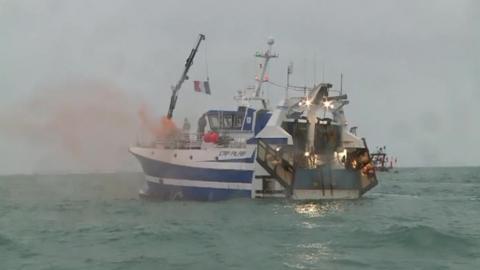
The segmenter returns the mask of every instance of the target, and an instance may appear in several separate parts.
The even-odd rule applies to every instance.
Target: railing
[[[155,142],[156,146],[165,147],[163,148],[172,149],[197,149],[201,148],[202,142],[202,138],[200,134],[194,133],[178,133],[177,136],[168,138],[157,138]]]
[[[137,141],[137,146],[148,147],[154,147],[170,149],[200,149],[204,144],[204,139],[203,141],[204,134],[196,133],[177,133],[176,135],[171,137],[165,138],[154,138],[147,141]],[[228,133],[224,134],[220,133],[219,140],[209,147],[224,148],[246,148],[247,144],[245,139],[241,138],[241,139],[231,136],[228,136]]]

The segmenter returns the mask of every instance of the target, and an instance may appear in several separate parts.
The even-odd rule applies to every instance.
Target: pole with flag
[[[209,82],[207,79],[207,81],[203,81],[195,80],[194,83],[194,91],[197,92],[204,93],[209,95],[211,94]]]

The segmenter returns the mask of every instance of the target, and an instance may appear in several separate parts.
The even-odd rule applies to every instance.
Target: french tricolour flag
[[[194,83],[194,90],[197,92],[203,92],[210,95],[211,94],[210,90],[209,81],[201,81],[195,80]]]

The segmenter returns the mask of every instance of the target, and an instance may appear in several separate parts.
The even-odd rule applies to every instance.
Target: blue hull
[[[135,155],[142,167],[145,174],[148,175],[161,178],[187,179],[192,180],[198,180],[218,182],[252,183],[253,170],[243,170],[221,169],[200,168],[183,166],[164,162],[147,158],[137,155]],[[252,164],[253,162],[247,162]]]
[[[156,183],[154,182],[147,181],[145,189],[140,192],[141,196],[147,199],[166,200],[185,200],[208,201],[217,201],[235,198],[251,198],[251,190],[245,190],[221,189],[213,188],[191,187],[174,186]]]
[[[223,188],[232,185],[251,185],[254,172],[253,170],[220,169],[208,168],[202,168],[179,165],[152,159],[134,154],[140,163],[146,176],[156,178],[152,181],[146,180],[146,188],[140,192],[141,196],[149,199],[170,200],[187,200],[210,201],[226,200],[231,198],[246,197],[251,198],[251,190],[244,187],[240,188]],[[170,182],[162,182],[166,179],[173,181],[177,180],[182,181],[190,181],[191,185],[183,183],[175,185]],[[253,163],[253,158],[243,161],[246,163]],[[160,178],[161,182],[157,182]]]

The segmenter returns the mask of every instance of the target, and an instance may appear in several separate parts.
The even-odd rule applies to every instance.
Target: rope
[[[298,91],[306,91],[304,90],[308,88],[305,86],[291,86],[290,84],[289,89],[289,90]],[[266,81],[266,83],[268,83],[274,86],[285,89],[286,87],[286,85],[282,85],[271,81]]]
[[[209,81],[209,75],[208,64],[207,49],[207,42],[205,39],[205,44],[204,48],[205,52],[205,58],[206,74],[206,80]]]

